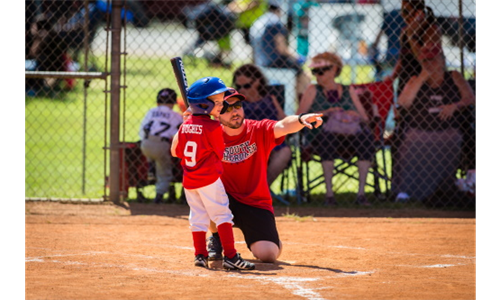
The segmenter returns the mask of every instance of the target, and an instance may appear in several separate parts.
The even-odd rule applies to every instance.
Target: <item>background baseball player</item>
[[[176,102],[177,95],[175,91],[168,88],[161,89],[157,96],[157,107],[153,108],[148,111],[141,124],[139,134],[141,141],[141,149],[143,153],[147,158],[149,163],[155,165],[156,173],[156,196],[154,200],[155,203],[162,203],[164,195],[168,190],[173,177],[172,170],[173,166],[172,162],[172,158],[169,150],[171,145],[172,138],[178,129],[183,120],[182,116],[178,113],[172,110]]]
[[[187,97],[188,103],[192,113],[184,122],[174,137],[171,150],[173,156],[181,158],[181,164],[183,168],[183,184],[187,201],[190,207],[190,214],[189,218],[195,252],[194,266],[208,268],[208,253],[206,245],[206,236],[211,220],[216,224],[224,252],[223,267],[227,269],[238,270],[251,270],[255,268],[254,264],[243,260],[234,247],[234,238],[232,229],[233,223],[233,216],[228,206],[229,201],[220,177],[223,171],[222,159],[225,148],[222,133],[222,128],[219,122],[211,119],[209,115],[218,118],[222,110],[228,109],[223,105],[224,99],[224,94],[228,89],[220,78],[214,77],[205,77],[193,83],[188,90]]]

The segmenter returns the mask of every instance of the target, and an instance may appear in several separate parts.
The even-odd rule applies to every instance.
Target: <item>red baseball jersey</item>
[[[223,132],[220,123],[211,119],[208,115],[191,115],[180,127],[178,133],[178,144],[176,150],[176,154],[181,160],[181,164],[183,168],[183,186],[187,189],[194,189],[203,187],[213,183],[221,176],[223,169],[221,160],[223,156],[224,150]]]
[[[267,182],[267,166],[270,154],[274,147],[282,143],[286,137],[274,139],[274,127],[277,121],[265,119],[260,121],[245,119],[244,128],[243,132],[236,136],[230,136],[224,133],[223,136],[226,145],[222,162],[223,162],[224,172],[221,177],[224,186],[227,193],[231,195],[237,200],[248,205],[269,210],[274,213],[270,191]]]

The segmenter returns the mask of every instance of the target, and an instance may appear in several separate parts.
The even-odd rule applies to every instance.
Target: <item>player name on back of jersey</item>
[[[182,127],[181,133],[199,134],[202,134],[202,130],[203,126],[202,125],[190,124],[184,124]]]
[[[163,118],[170,119],[172,117],[170,112],[166,112],[158,110],[156,110],[152,112],[152,117],[155,118]]]

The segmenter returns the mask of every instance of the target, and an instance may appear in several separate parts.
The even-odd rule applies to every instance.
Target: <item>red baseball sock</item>
[[[232,227],[233,226],[229,223],[223,223],[217,226],[217,227],[220,238],[224,253],[225,256],[229,258],[233,258],[236,254],[237,252],[234,246],[234,237]]]
[[[206,232],[192,232],[194,248],[195,248],[195,256],[199,254],[203,254],[206,258],[208,255],[208,253],[206,245]]]

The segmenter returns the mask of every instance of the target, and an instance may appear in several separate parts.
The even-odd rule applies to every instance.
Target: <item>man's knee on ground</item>
[[[281,253],[282,248],[281,241],[280,244],[281,247],[278,247],[275,243],[268,241],[258,241],[254,243],[250,247],[252,252],[255,257],[263,262],[268,263],[272,263],[276,262]]]

